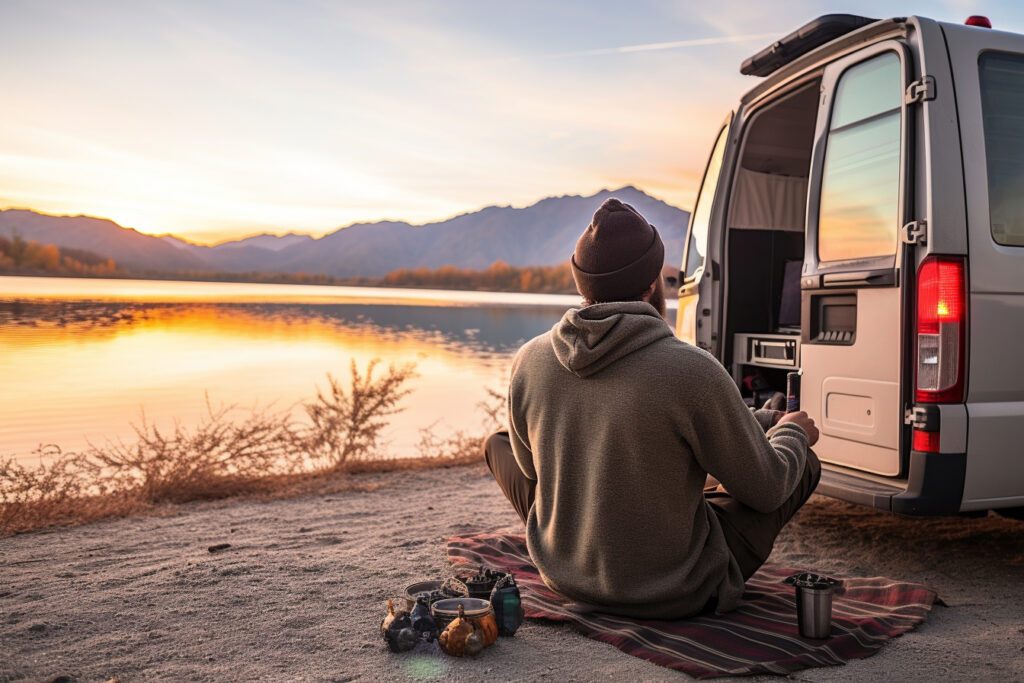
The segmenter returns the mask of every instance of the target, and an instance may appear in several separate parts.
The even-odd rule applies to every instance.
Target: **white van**
[[[815,450],[825,466],[818,493],[913,516],[998,509],[1015,517],[1024,509],[1024,198],[1024,36],[993,30],[982,16],[959,26],[918,17],[875,20],[849,15],[828,15],[813,21],[743,62],[741,73],[762,77],[718,129],[691,220],[681,276],[677,335],[713,353],[733,375],[752,405],[785,388],[787,372],[802,370],[801,406],[817,423],[822,435]]]

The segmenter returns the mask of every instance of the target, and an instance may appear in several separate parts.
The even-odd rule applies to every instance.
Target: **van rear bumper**
[[[816,492],[824,495],[905,515],[920,516],[954,514],[960,512],[966,469],[966,454],[932,453],[912,451],[910,455],[909,477],[904,481],[890,483],[859,476],[853,471],[823,463],[821,480]]]

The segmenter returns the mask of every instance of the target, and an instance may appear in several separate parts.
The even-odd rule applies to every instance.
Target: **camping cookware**
[[[477,598],[488,600],[497,581],[505,575],[505,573],[485,568],[485,566],[481,565],[478,573],[464,581],[472,598]]]
[[[785,582],[795,587],[798,627],[800,635],[806,638],[817,639],[828,638],[831,632],[832,614],[832,600],[834,593],[842,591],[841,582],[831,577],[805,572],[788,577]]]
[[[476,656],[486,646],[483,632],[476,622],[466,616],[462,604],[457,607],[457,617],[449,623],[439,637],[439,645],[445,653],[455,657]]]
[[[402,610],[395,611],[392,599],[387,601],[387,613],[382,622],[380,628],[381,634],[389,648],[393,652],[404,652],[414,648],[418,639],[417,633],[413,628],[409,612]]]
[[[469,591],[465,583],[455,577],[444,580],[431,580],[418,582],[410,585],[406,588],[406,599],[414,604],[421,594],[426,594],[429,606],[439,600],[447,598],[468,597]]]
[[[490,601],[474,598],[453,598],[437,601],[431,608],[437,627],[443,631],[456,619],[461,615],[467,620],[474,623],[482,632],[485,648],[497,640],[498,628]]]

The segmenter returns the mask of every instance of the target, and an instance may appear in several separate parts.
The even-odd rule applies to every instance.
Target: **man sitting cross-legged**
[[[526,525],[529,552],[548,586],[582,605],[609,613],[646,618],[679,618],[711,610],[728,611],[737,605],[747,580],[769,556],[778,533],[815,490],[821,466],[811,449],[819,433],[807,414],[749,410],[727,371],[709,354],[674,337],[666,319],[661,274],[665,249],[656,229],[630,206],[611,198],[601,206],[579,240],[572,259],[572,272],[585,305],[569,310],[552,330],[524,344],[513,361],[509,392],[510,430],[490,436],[485,448],[486,464]],[[709,473],[725,488],[708,494],[703,490]]]

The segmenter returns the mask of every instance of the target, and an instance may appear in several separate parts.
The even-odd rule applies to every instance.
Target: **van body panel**
[[[991,498],[1019,496],[1024,505],[1024,363],[1018,353],[1024,333],[1024,294],[989,294],[972,291],[970,295],[970,350],[967,411],[969,416],[967,480],[965,484],[965,504]],[[1024,277],[1024,262],[1017,273]],[[1023,254],[1015,260],[1024,260]]]
[[[965,453],[967,449],[968,423],[967,405],[963,404],[939,405],[939,422],[941,426],[940,437],[940,453]]]
[[[959,123],[954,95],[953,76],[942,30],[937,21],[912,16],[906,21],[912,28],[908,38],[919,65],[915,77],[926,75],[934,79],[936,98],[918,103],[912,110],[915,121],[914,179],[915,193],[910,219],[926,221],[928,228],[927,244],[915,249],[917,265],[928,254],[964,255],[968,253],[967,220],[963,181]]]
[[[1024,330],[1024,246],[1000,245],[993,236],[990,214],[988,165],[978,58],[990,51],[1024,55],[1024,35],[949,24],[941,24],[952,64],[961,140],[969,242],[968,283],[968,362],[966,411],[968,415],[967,462],[963,504],[965,510],[1024,505],[1024,363],[1018,351]]]
[[[964,487],[964,497],[965,509],[979,509],[973,504],[992,499],[1002,499],[1019,505],[1024,504],[1024,469],[1021,465],[1024,458],[1024,446],[1022,442],[1021,421],[1024,414],[1024,401],[1009,401],[967,404],[970,417],[970,434],[968,440],[967,476]]]

